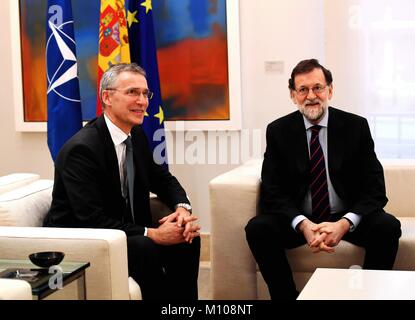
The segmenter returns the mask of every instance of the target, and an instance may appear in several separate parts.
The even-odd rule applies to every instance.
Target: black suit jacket
[[[374,145],[366,118],[362,117],[333,108],[329,106],[329,113],[327,138],[328,168],[332,184],[339,197],[345,202],[348,212],[365,215],[381,211],[387,202],[384,179],[383,169],[375,154]],[[310,167],[307,140],[303,117],[301,112],[297,111],[268,124],[266,136],[267,145],[263,163],[260,202],[261,212],[267,214],[281,214],[291,221],[296,216],[303,213],[301,208],[310,184]]]
[[[49,212],[44,221],[44,226],[63,227],[83,227],[121,229],[125,231],[127,235],[144,234],[144,226],[151,227],[151,215],[149,201],[149,191],[153,192],[173,210],[174,206],[178,203],[189,203],[184,190],[174,176],[154,162],[145,134],[139,126],[134,127],[131,132],[135,168],[134,199],[135,224],[134,225],[126,214],[126,202],[122,196],[118,162],[113,142],[103,116],[91,121],[67,142],[60,151],[55,163],[55,179],[52,204]]]

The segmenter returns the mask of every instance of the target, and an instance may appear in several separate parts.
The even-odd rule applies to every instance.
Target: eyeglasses
[[[150,91],[147,89],[134,88],[130,88],[125,90],[122,90],[114,88],[108,88],[104,90],[117,91],[121,92],[124,94],[130,97],[138,98],[139,96],[144,95],[142,96],[146,99],[152,99],[154,93]]]
[[[295,89],[298,95],[303,96],[307,96],[310,90],[316,95],[323,93],[327,86],[328,85],[315,85],[314,87],[310,88],[306,87],[302,87],[299,89]]]

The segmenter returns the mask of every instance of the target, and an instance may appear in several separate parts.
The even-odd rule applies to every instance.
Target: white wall
[[[362,68],[359,64],[361,60],[359,53],[360,46],[363,44],[358,41],[360,36],[358,26],[359,22],[358,7],[359,0],[334,0],[330,1],[325,1],[325,16],[326,20],[325,27],[325,41],[326,63],[333,74],[334,95],[331,104],[347,111],[360,114],[362,113],[362,94],[365,90],[362,90],[363,77]]]
[[[294,1],[272,0],[240,0],[241,73],[242,87],[242,128],[252,130],[261,129],[261,150],[265,148],[265,129],[267,124],[277,118],[295,110],[289,98],[287,86],[291,70],[299,60],[315,57],[325,63],[324,30],[324,1],[298,0]],[[2,56],[0,60],[0,96],[2,100],[0,123],[0,148],[2,155],[0,162],[0,174],[20,171],[35,172],[46,178],[53,178],[53,166],[47,146],[45,133],[19,133],[14,130],[14,111],[10,43],[10,22],[7,14],[0,21],[0,38],[3,45]],[[208,183],[212,178],[237,166],[230,163],[230,156],[226,164],[206,165],[171,164],[170,169],[181,182],[189,194],[196,214],[200,217],[202,231],[210,232],[210,221]],[[283,62],[284,69],[280,72],[265,72],[265,61]],[[9,2],[4,2],[3,12],[9,12]],[[168,141],[169,149],[174,147],[175,134],[172,141]],[[191,143],[186,141],[185,146]]]
[[[316,57],[324,62],[324,31],[323,0],[316,1],[298,0],[294,1],[272,0],[263,0],[257,1],[241,0],[240,6],[242,77],[243,126],[247,128],[261,128],[265,133],[266,125],[271,121],[296,109],[289,98],[288,83],[292,68],[301,60]],[[282,61],[284,65],[284,73],[266,73],[264,67],[265,61]]]

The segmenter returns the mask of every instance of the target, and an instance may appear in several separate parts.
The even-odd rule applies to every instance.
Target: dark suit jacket
[[[332,184],[339,197],[346,203],[347,211],[363,215],[379,212],[387,203],[384,180],[383,169],[375,154],[374,145],[366,119],[359,116],[329,107],[329,113],[327,138],[328,168]],[[266,135],[267,145],[263,163],[260,202],[261,212],[267,214],[281,214],[291,221],[296,216],[302,213],[302,204],[310,183],[310,168],[306,132],[302,114],[297,111],[274,121],[268,125]]]
[[[49,212],[44,221],[44,226],[63,227],[83,227],[121,229],[125,231],[127,235],[144,234],[144,226],[151,226],[151,215],[149,201],[149,191],[155,193],[165,203],[173,209],[177,203],[189,203],[184,190],[174,176],[154,162],[145,134],[139,126],[133,128],[131,132],[135,167],[134,200],[135,223],[134,225],[126,214],[126,203],[121,193],[121,188],[117,158],[113,143],[103,115],[89,123],[68,141],[61,150],[55,162],[55,179],[52,204]]]

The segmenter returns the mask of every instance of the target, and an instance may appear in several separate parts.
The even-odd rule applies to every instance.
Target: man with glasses
[[[127,237],[128,263],[129,273],[140,285],[144,300],[164,299],[185,300],[194,300],[198,298],[197,284],[200,249],[199,225],[193,224],[198,218],[191,214],[191,207],[185,191],[175,177],[161,166],[155,163],[145,135],[141,127],[152,94],[148,87],[145,71],[134,63],[114,65],[103,74],[100,85],[100,96],[103,107],[103,115],[91,121],[63,146],[55,162],[55,179],[51,209],[45,219],[44,225],[54,227],[78,227],[119,229],[125,231]],[[171,208],[172,213],[160,220],[158,226],[153,226],[150,208],[149,195],[150,191],[158,195],[161,200]]]
[[[383,169],[375,154],[374,145],[366,119],[356,115],[327,106],[333,94],[332,74],[315,59],[300,61],[292,72],[289,81],[290,97],[299,110],[274,121],[268,125],[266,136],[267,142],[261,175],[260,204],[261,214],[251,219],[245,229],[248,243],[270,292],[271,299],[295,299],[298,295],[285,250],[307,244],[312,252],[333,253],[340,240],[345,240],[364,248],[366,252],[363,267],[367,269],[392,269],[398,249],[401,233],[400,222],[393,216],[387,213],[383,209],[387,202],[384,179]]]

